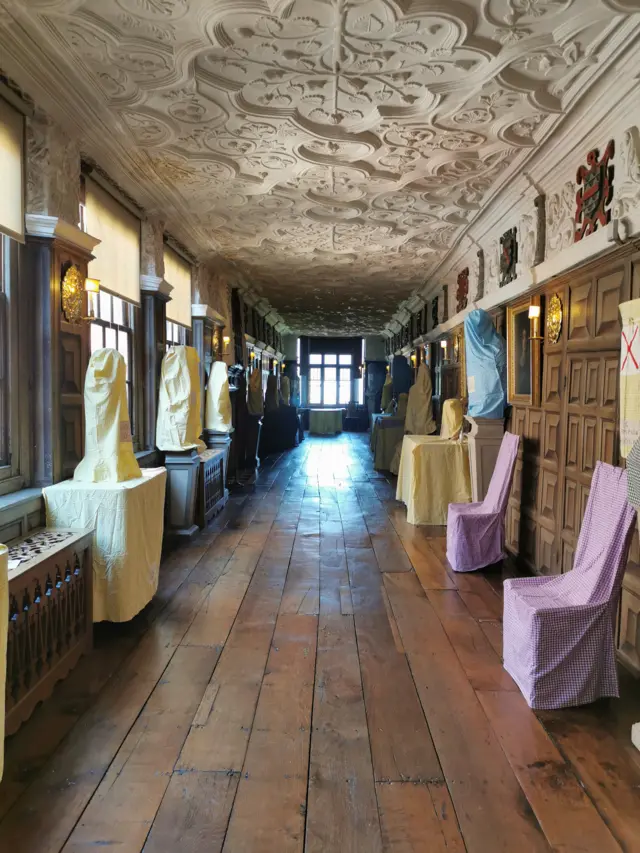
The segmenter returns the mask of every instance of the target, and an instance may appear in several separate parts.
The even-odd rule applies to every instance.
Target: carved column
[[[504,434],[504,419],[474,418],[466,415],[466,419],[471,425],[471,431],[468,437],[472,492],[472,501],[477,502],[482,501],[486,495],[490,480],[493,473]]]
[[[192,324],[193,346],[197,351],[200,362],[200,377],[202,396],[202,421],[204,422],[205,390],[212,363],[216,358],[214,336],[218,330],[224,328],[224,317],[204,303],[192,304]]]

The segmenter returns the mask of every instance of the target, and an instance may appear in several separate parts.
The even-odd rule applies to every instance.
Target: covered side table
[[[87,483],[70,480],[43,489],[48,527],[90,528],[94,530],[93,553],[93,622],[103,621],[122,622],[130,620],[149,603],[157,590],[163,533],[166,480],[166,469],[143,469],[143,477],[118,483]]]
[[[407,522],[416,525],[446,525],[449,503],[463,503],[471,501],[471,488],[468,445],[466,441],[445,441],[426,436],[404,435],[397,485],[396,499],[405,503],[407,507]]]
[[[342,432],[342,423],[343,409],[339,408],[331,409],[310,409],[309,422],[309,429],[310,433],[318,435],[334,435]]]

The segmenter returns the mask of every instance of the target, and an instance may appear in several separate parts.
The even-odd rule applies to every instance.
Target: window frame
[[[329,353],[316,353],[310,354],[309,363],[309,373],[308,390],[309,406],[317,407],[340,408],[348,406],[353,400],[353,384],[352,380],[353,356],[343,353],[327,352]],[[311,403],[311,383],[319,381],[310,379],[312,369],[320,369],[320,403]],[[349,401],[345,403],[340,403],[340,383],[346,381],[340,379],[341,371],[349,371]],[[325,381],[335,382],[336,394],[335,402],[325,403]],[[326,369],[335,370],[335,380],[326,380],[325,373]],[[348,365],[340,360],[348,357],[350,361]],[[320,363],[313,363],[312,359],[320,357]],[[327,356],[332,360],[328,364],[326,361]]]
[[[187,346],[187,334],[189,330],[184,326],[172,320],[166,319],[165,336],[165,351],[167,351],[174,346]],[[178,339],[173,338],[173,334],[177,331],[178,333]]]
[[[4,351],[0,352],[0,358],[4,362],[5,386],[2,396],[0,416],[2,420],[0,427],[4,433],[7,450],[7,459],[0,464],[0,496],[19,490],[25,486],[28,473],[23,466],[27,459],[25,446],[28,436],[23,437],[20,428],[20,415],[22,403],[22,393],[19,372],[20,352],[19,345],[19,299],[18,292],[20,243],[0,233],[0,335],[6,343]]]

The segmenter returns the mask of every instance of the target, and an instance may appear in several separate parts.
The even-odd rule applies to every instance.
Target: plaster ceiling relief
[[[72,111],[78,86],[92,88],[92,107],[123,152],[122,169],[143,200],[159,185],[171,201],[166,227],[201,259],[225,254],[257,286],[294,330],[311,333],[379,331],[403,299],[433,276],[465,230],[505,182],[513,178],[589,87],[612,65],[618,49],[640,30],[635,0],[209,0],[0,0],[0,39],[22,29],[36,49],[30,61],[50,60],[68,81],[68,91],[51,93]],[[93,141],[89,155],[101,163],[100,141]],[[105,160],[113,163],[113,146],[104,142]],[[29,91],[29,63],[21,83]]]

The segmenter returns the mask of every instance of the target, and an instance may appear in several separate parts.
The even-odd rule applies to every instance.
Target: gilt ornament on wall
[[[517,228],[513,227],[504,233],[500,239],[500,273],[499,286],[502,287],[514,280],[517,276],[518,249]]]
[[[592,149],[587,156],[587,165],[580,166],[577,172],[576,179],[579,188],[576,194],[575,229],[574,239],[576,243],[598,229],[598,225],[605,226],[610,222],[611,216],[610,204],[613,198],[613,188],[614,166],[608,162],[613,158],[615,151],[614,141],[610,140],[601,158],[598,149]]]
[[[66,320],[72,324],[77,324],[82,321],[83,311],[84,277],[76,265],[70,265],[65,273],[61,285],[61,300],[62,310]]]
[[[467,267],[459,273],[457,279],[456,304],[456,311],[459,312],[466,309],[468,302],[469,280],[469,267]]]
[[[547,310],[546,328],[547,330],[547,340],[549,344],[557,344],[561,336],[563,313],[561,300],[557,293],[550,298]]]

